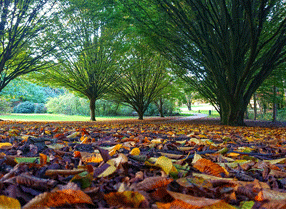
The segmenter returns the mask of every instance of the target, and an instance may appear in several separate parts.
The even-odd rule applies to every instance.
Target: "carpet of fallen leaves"
[[[286,136],[285,127],[268,128],[262,127],[233,127],[217,125],[197,124],[192,124],[187,121],[149,120],[142,122],[131,120],[116,122],[13,122],[0,122],[0,208],[120,208],[225,208],[239,208],[243,209],[258,208],[286,208]]]

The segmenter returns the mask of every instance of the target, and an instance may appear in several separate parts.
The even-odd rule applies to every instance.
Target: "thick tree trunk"
[[[238,126],[245,126],[244,120],[244,116],[246,111],[248,102],[243,101],[245,102],[239,102],[227,104],[221,104],[220,108],[221,124],[225,125]]]
[[[90,120],[92,121],[96,121],[95,116],[95,105],[96,99],[94,98],[90,98]]]
[[[143,113],[139,112],[137,112],[138,114],[138,118],[139,120],[143,120]]]

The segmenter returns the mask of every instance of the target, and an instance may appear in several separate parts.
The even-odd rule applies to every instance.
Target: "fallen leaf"
[[[201,158],[194,163],[193,167],[197,169],[201,172],[211,175],[219,177],[223,177],[225,174],[227,177],[228,173],[224,168],[217,164],[207,159]]]
[[[18,200],[11,197],[6,197],[8,196],[1,195],[0,198],[0,209],[12,208],[15,209],[21,209],[21,206],[19,201]]]
[[[157,176],[159,177],[150,177],[145,179],[137,184],[136,189],[141,190],[147,191],[152,190],[163,187],[165,187],[170,183],[174,180],[173,179],[169,179],[164,177]]]
[[[112,192],[104,195],[104,198],[109,205],[117,208],[123,207],[134,208],[138,208],[144,200],[145,201],[146,201],[145,197],[141,194],[139,192],[129,191],[126,191],[122,192]]]
[[[80,190],[65,189],[63,190],[48,192],[43,193],[37,196],[27,203],[23,208],[23,209],[34,208],[38,208],[57,207],[66,204],[74,204],[85,203],[93,205],[91,198],[82,191]]]
[[[133,148],[130,152],[131,155],[140,155],[140,149],[138,148]]]
[[[157,166],[161,167],[164,172],[168,175],[172,169],[173,165],[172,161],[168,158],[164,156],[162,156],[158,158],[155,164]]]

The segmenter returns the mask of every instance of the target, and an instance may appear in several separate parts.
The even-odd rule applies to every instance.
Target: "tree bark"
[[[258,119],[257,118],[257,106],[256,93],[253,94],[254,104],[254,120]]]
[[[274,96],[273,101],[273,117],[272,122],[276,122],[277,120],[277,109],[276,94],[277,94],[276,90],[276,86],[274,84],[273,89],[273,98]]]
[[[225,103],[221,103],[220,108],[221,124],[225,125],[238,126],[245,126],[244,120],[244,116],[246,111],[249,100],[248,101],[248,102],[241,100],[243,101],[237,102],[233,102],[229,103],[223,102]]]
[[[139,120],[143,120],[143,113],[139,112],[137,112],[138,114],[138,118]]]
[[[96,121],[95,116],[95,105],[96,99],[94,98],[90,98],[90,120],[92,121]]]
[[[161,97],[159,101],[159,106],[158,110],[160,114],[160,117],[164,117],[163,108],[163,102]]]

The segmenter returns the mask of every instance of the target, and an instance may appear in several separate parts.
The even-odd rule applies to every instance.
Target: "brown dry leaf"
[[[46,192],[39,195],[34,198],[26,204],[23,208],[23,209],[34,208],[36,208],[57,207],[65,204],[74,204],[85,203],[94,205],[91,199],[91,198],[82,191],[80,190],[76,190],[66,189],[64,190],[57,191],[51,192]]]
[[[223,177],[223,175],[228,175],[228,173],[224,168],[217,164],[207,159],[201,158],[194,163],[193,167],[197,169],[201,172],[211,175],[219,177]]]
[[[19,201],[18,200],[11,197],[6,197],[8,196],[1,195],[0,198],[0,209],[5,209],[10,208],[17,209],[21,209],[21,206]]]
[[[222,200],[210,199],[208,198],[196,197],[189,195],[184,194],[175,192],[167,191],[175,200],[179,200],[185,203],[183,204],[188,207],[185,208],[197,208],[222,209],[220,208],[227,209],[234,209],[236,208],[228,204]]]
[[[145,201],[146,201],[145,197],[141,194],[139,192],[129,191],[126,191],[122,192],[112,192],[104,195],[104,198],[109,205],[110,206],[117,207],[117,208],[121,207],[125,207],[138,208],[144,200]]]
[[[255,198],[256,201],[260,201],[269,200],[269,201],[274,200],[281,200],[286,201],[286,193],[283,193],[278,191],[267,189],[261,189],[263,190],[259,192]]]
[[[183,201],[179,200],[173,200],[172,202],[168,203],[166,203],[156,202],[157,207],[160,209],[182,209],[180,208],[185,209],[198,209],[202,207],[200,207],[191,205]]]
[[[265,203],[261,205],[261,208],[268,209],[285,209],[286,207],[286,201],[284,200],[272,200],[274,201],[270,201]]]
[[[81,173],[85,171],[85,169],[79,169],[69,170],[65,170],[49,169],[51,170],[47,170],[45,173],[46,176],[62,175],[73,175]]]
[[[281,171],[271,169],[270,173],[268,174],[278,178],[286,178],[286,173]]]
[[[145,179],[141,182],[138,183],[136,187],[138,190],[142,190],[146,191],[153,190],[158,188],[165,187],[174,180],[172,179],[168,179],[164,177],[156,176],[158,177],[150,177]]]
[[[127,156],[121,153],[119,153],[118,157],[110,160],[106,163],[108,163],[115,166],[116,167],[117,167],[122,164],[128,162],[128,158],[126,157]]]

